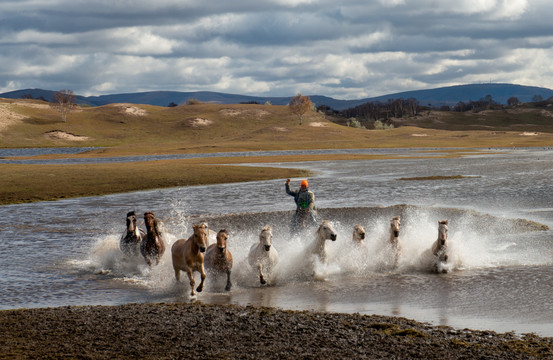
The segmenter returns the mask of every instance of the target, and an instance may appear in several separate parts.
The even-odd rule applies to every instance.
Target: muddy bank
[[[526,219],[519,219],[501,218],[471,210],[434,207],[423,207],[411,205],[402,204],[386,207],[366,207],[326,208],[318,209],[318,220],[326,219],[339,222],[345,226],[353,227],[355,224],[370,225],[382,219],[390,220],[395,216],[401,216],[402,224],[406,224],[410,221],[416,221],[422,217],[428,217],[436,220],[449,219],[451,229],[459,229],[481,231],[485,228],[488,233],[502,234],[549,230],[548,226]],[[231,224],[233,231],[248,231],[252,229],[260,229],[266,224],[271,224],[276,232],[288,231],[290,219],[293,215],[293,211],[273,211],[275,212],[242,213],[234,214],[193,216],[188,219],[192,222],[207,220],[212,229],[226,228]]]
[[[553,338],[543,338],[533,335],[516,336],[512,333],[497,333],[489,331],[458,330],[448,327],[434,327],[405,318],[361,315],[289,311],[268,308],[225,305],[206,305],[195,303],[132,304],[117,306],[89,306],[0,311],[0,358],[5,359],[49,359],[70,358],[93,359],[167,359],[171,358],[242,359],[312,359],[316,358],[337,359],[381,358],[390,359],[526,359],[549,358],[553,357]]]

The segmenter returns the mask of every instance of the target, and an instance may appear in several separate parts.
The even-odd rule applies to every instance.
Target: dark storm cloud
[[[493,80],[530,85],[553,87],[553,67],[548,60],[553,54],[553,27],[549,18],[553,5],[546,1],[518,0],[490,0],[420,1],[396,0],[379,1],[351,0],[339,3],[324,0],[216,1],[205,2],[168,0],[149,1],[133,0],[108,1],[58,0],[19,0],[0,2],[0,92],[30,87],[52,89],[70,88],[81,95],[154,90],[207,90],[262,95],[320,94],[340,98],[358,98],[392,92]]]

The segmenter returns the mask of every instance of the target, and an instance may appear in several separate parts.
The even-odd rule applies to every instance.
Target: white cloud
[[[548,17],[553,11],[553,3],[543,0],[428,0],[410,1],[400,0],[376,1],[346,0],[339,3],[328,0],[278,0],[263,2],[215,0],[209,4],[190,1],[162,0],[154,2],[142,0],[90,2],[82,0],[0,1],[0,88],[20,87],[71,88],[77,93],[108,92],[112,93],[154,90],[209,90],[283,96],[298,92],[348,98],[375,96],[383,93],[433,87],[492,79],[553,87],[553,71],[549,63],[553,46],[553,24]]]

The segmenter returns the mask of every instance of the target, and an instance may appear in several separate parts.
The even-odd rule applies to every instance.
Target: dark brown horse
[[[217,233],[217,243],[209,246],[206,251],[205,256],[205,263],[206,267],[216,273],[226,273],[227,277],[227,283],[225,289],[226,291],[230,291],[232,284],[230,279],[232,266],[233,266],[233,258],[231,253],[227,247],[228,234],[227,230],[223,229]]]
[[[143,239],[141,243],[140,250],[142,255],[150,267],[153,263],[158,264],[165,250],[165,244],[160,231],[158,222],[153,212],[144,212],[144,218],[146,229],[146,234]]]
[[[139,255],[139,250],[141,242],[145,234],[144,230],[137,228],[137,217],[135,211],[127,212],[126,221],[126,230],[121,237],[119,246],[122,252],[129,256],[133,257]]]

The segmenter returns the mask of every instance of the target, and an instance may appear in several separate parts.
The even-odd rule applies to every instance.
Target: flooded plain
[[[299,310],[308,309],[324,311],[401,316],[437,325],[522,333],[533,332],[543,336],[553,336],[553,231],[512,231],[513,218],[530,220],[553,228],[552,149],[495,149],[460,158],[411,158],[409,150],[387,150],[391,153],[406,155],[401,159],[283,163],[276,166],[310,169],[315,175],[308,180],[315,194],[320,217],[330,220],[338,235],[336,242],[328,242],[329,262],[314,269],[320,276],[313,277],[305,249],[315,236],[313,232],[291,237],[288,226],[294,207],[293,199],[284,192],[284,179],[234,184],[187,187],[29,204],[0,206],[0,309],[96,304],[197,301],[209,303],[249,304]],[[230,232],[229,249],[234,254],[233,287],[229,293],[215,276],[208,276],[205,291],[190,299],[188,283],[175,284],[169,248],[175,240],[191,236],[191,222],[205,218],[217,230],[223,226]],[[141,258],[126,258],[119,249],[119,240],[125,228],[125,214],[133,209],[140,214],[152,210],[164,224],[168,248],[159,266],[149,269]],[[274,245],[281,257],[268,286],[262,286],[246,260],[250,246],[257,241],[261,225],[266,219],[274,228]],[[446,274],[431,273],[426,256],[437,236],[437,221],[449,219],[449,237],[453,268]],[[400,242],[402,250],[397,268],[393,266],[387,245],[390,217],[401,214]],[[360,222],[367,230],[366,247],[358,248],[352,242],[353,224]],[[464,177],[452,180],[404,180],[435,175]],[[299,186],[299,179],[292,179],[293,186]]]

